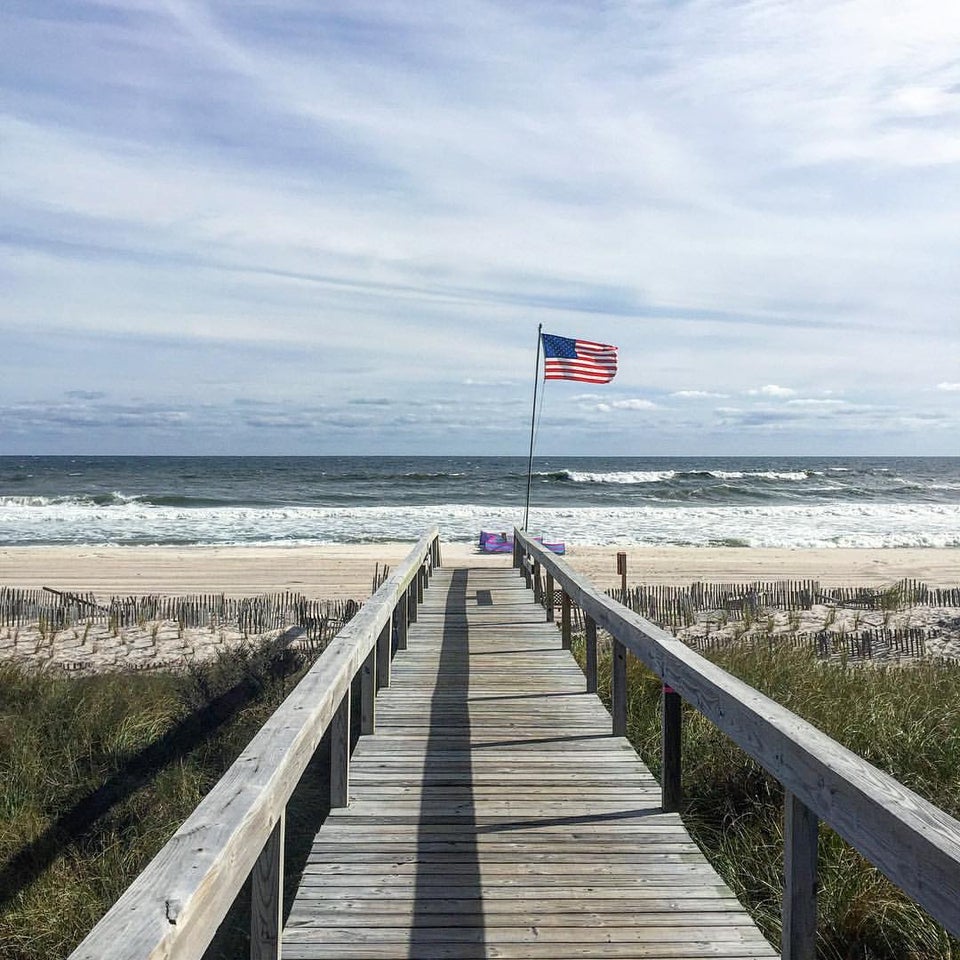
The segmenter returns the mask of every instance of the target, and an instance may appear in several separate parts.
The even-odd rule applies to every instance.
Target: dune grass
[[[0,665],[0,950],[5,960],[36,960],[68,954],[188,815],[278,705],[306,665],[300,656],[272,643],[245,646],[183,673],[122,673],[77,678],[26,672],[8,664]]]
[[[960,816],[960,665],[920,663],[904,667],[862,666],[818,662],[808,650],[742,644],[711,655],[719,665],[776,700],[955,817]],[[683,717],[683,818],[694,838],[773,943],[779,944],[782,879],[782,787],[693,708],[685,706]],[[825,960],[959,960],[960,945],[833,832],[821,824],[818,957]],[[628,658],[628,735],[656,776],[660,771],[660,680],[636,660]],[[609,660],[602,660],[601,690],[609,690]]]
[[[307,664],[269,645],[244,648],[183,674],[116,674],[77,678],[25,672],[0,664],[0,942],[5,960],[35,960],[68,954],[182,822],[291,688]],[[713,656],[720,665],[788,707],[954,816],[960,815],[960,666],[857,667],[817,662],[807,651],[735,645]],[[684,819],[694,837],[773,942],[779,941],[782,850],[780,785],[691,708],[684,709]],[[829,960],[960,960],[960,945],[827,828],[821,827],[819,957]],[[659,773],[660,683],[632,658],[629,667],[629,736],[655,774]],[[323,775],[304,776],[314,794],[288,811],[288,847],[296,858],[296,834],[311,835],[323,813]],[[241,895],[238,909],[217,940],[211,957],[240,955],[244,923]],[[602,660],[601,689],[609,689],[609,659]],[[295,883],[296,869],[288,871],[288,884]]]

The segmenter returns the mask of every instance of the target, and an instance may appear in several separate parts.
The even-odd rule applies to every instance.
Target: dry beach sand
[[[367,598],[376,566],[396,566],[410,550],[410,544],[224,547],[130,547],[70,546],[8,547],[0,550],[0,586],[92,593],[101,601],[114,596],[144,595],[221,594],[239,598],[289,590],[322,599]],[[718,582],[789,579],[816,579],[824,586],[887,586],[903,578],[917,578],[932,586],[960,585],[960,550],[934,549],[853,550],[849,549],[789,550],[774,549],[571,546],[565,560],[603,589],[619,585],[615,554],[622,549],[628,557],[628,583],[687,585],[695,581]],[[67,627],[52,636],[37,625],[0,628],[0,658],[70,670],[91,670],[166,667],[191,659],[213,656],[221,649],[244,641],[243,633],[227,625],[181,629],[174,620],[113,630],[105,623]],[[960,610],[923,608],[905,610],[888,626],[939,626],[948,621],[957,623],[930,652],[960,655]],[[443,544],[445,564],[509,566],[509,555],[482,555],[470,544]],[[819,630],[826,618],[837,616],[824,607],[804,613],[800,631]],[[882,614],[846,613],[869,626],[881,627]]]
[[[112,595],[210,593],[243,596],[289,590],[312,597],[361,599],[369,594],[375,564],[397,565],[412,545],[379,543],[356,545],[223,547],[203,546],[167,547],[48,546],[0,548],[0,586],[31,588],[46,586],[65,591],[92,592],[102,599]],[[780,579],[817,579],[824,585],[889,585],[905,577],[920,579],[932,586],[960,585],[960,549],[786,549],[583,546],[572,545],[564,559],[602,588],[619,584],[615,558],[619,549],[627,553],[629,583],[686,584],[696,581],[728,582]],[[510,556],[480,554],[472,544],[446,543],[441,546],[446,563],[477,565],[510,565]]]

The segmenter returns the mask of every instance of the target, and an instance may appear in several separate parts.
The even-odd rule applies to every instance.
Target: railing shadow
[[[485,956],[485,935],[475,805],[472,793],[472,777],[468,768],[463,775],[468,791],[465,799],[452,801],[448,789],[435,784],[449,781],[450,750],[462,750],[469,761],[470,723],[468,706],[469,680],[469,629],[466,612],[468,571],[454,570],[447,594],[437,682],[429,709],[430,735],[427,743],[423,777],[420,822],[417,838],[417,874],[415,886],[415,904],[408,956],[412,958],[434,954],[441,946],[438,927],[452,925],[438,914],[455,914],[454,925],[461,931],[470,931],[469,956]],[[443,823],[457,825],[456,833],[446,835],[455,854],[455,865],[434,854],[438,836],[432,829],[441,808]]]

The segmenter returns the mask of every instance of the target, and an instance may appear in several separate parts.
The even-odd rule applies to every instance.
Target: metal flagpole
[[[539,370],[542,328],[542,324],[538,324],[537,347],[533,401],[533,407],[531,421],[530,439],[524,520],[522,530],[526,531],[528,526],[534,446],[534,436],[536,412],[537,394],[539,382]]]

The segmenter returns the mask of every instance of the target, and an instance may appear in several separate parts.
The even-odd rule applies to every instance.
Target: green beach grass
[[[743,644],[710,655],[714,662],[790,709],[956,818],[960,812],[960,664],[918,663],[899,667],[818,662],[810,651],[778,646]],[[683,707],[683,819],[693,837],[772,942],[779,945],[783,850],[782,815],[783,791],[779,784],[693,708]],[[960,945],[830,829],[821,825],[820,842],[818,957],[822,960],[958,960]],[[660,775],[660,680],[639,662],[628,658],[628,736],[655,775]],[[600,690],[609,691],[610,660],[601,658]],[[582,663],[582,639],[574,644]]]
[[[65,955],[77,944],[175,830],[271,714],[308,665],[301,656],[268,643],[244,647],[184,673],[105,674],[79,678],[27,672],[0,664],[0,942],[5,960],[33,960]],[[807,650],[740,644],[712,655],[717,663],[781,703],[956,817],[960,811],[960,665],[923,663],[894,667],[817,662]],[[779,942],[782,853],[782,789],[700,714],[684,709],[684,821],[699,844],[772,941]],[[960,946],[829,829],[821,827],[819,957],[826,960],[959,960]],[[311,837],[326,813],[325,757],[321,749],[288,808],[288,885],[292,891]],[[659,774],[660,682],[632,658],[629,664],[629,736],[654,773]],[[208,955],[229,958],[245,950],[244,894]],[[609,659],[601,660],[601,689],[609,690]]]
[[[182,673],[118,673],[77,678],[25,671],[8,664],[0,665],[0,941],[3,960],[39,960],[68,954],[152,858],[252,738],[307,667],[303,656],[272,642],[247,645]],[[314,820],[326,814],[322,775],[311,777],[314,793],[290,811],[288,830],[295,857],[297,833],[313,836]],[[246,922],[242,895],[233,916],[225,924],[209,956],[235,956],[241,950]]]

